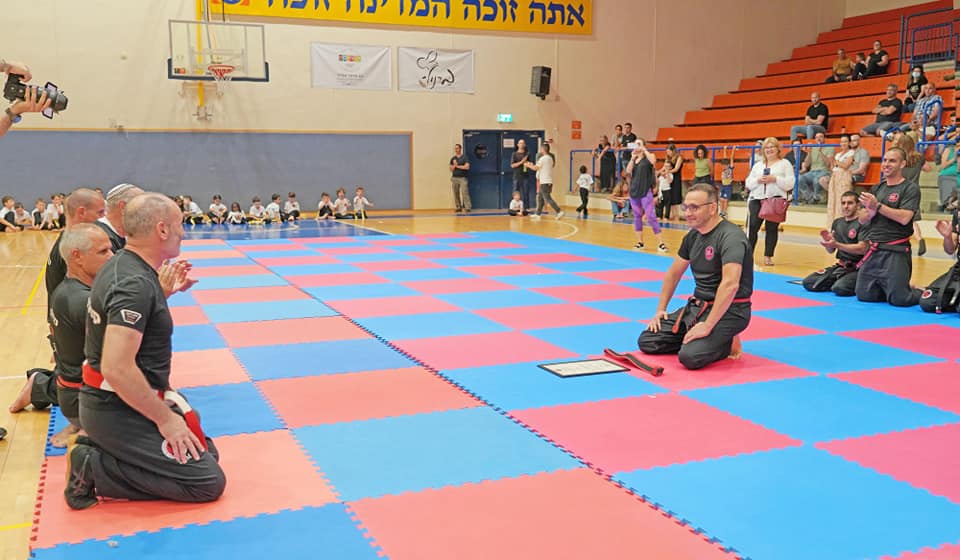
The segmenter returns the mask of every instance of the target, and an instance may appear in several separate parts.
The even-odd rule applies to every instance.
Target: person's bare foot
[[[63,448],[67,447],[69,439],[73,436],[82,434],[82,431],[77,427],[70,424],[60,432],[51,437],[50,442],[51,446],[55,448]]]
[[[739,336],[735,336],[732,341],[731,351],[728,357],[734,360],[738,360],[742,355],[742,342]]]
[[[771,257],[764,257],[763,260],[763,265],[766,266],[774,266],[774,263]]]
[[[35,373],[30,376],[13,403],[9,406],[9,412],[16,413],[21,411],[27,407],[30,403],[31,390],[37,373]]]

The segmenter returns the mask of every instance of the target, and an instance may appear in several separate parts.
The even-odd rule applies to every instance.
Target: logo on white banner
[[[435,92],[474,93],[473,81],[473,51],[462,51],[422,48],[399,48],[398,53],[398,76],[401,90],[408,91]]]

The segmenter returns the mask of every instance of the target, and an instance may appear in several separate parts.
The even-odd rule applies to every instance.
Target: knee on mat
[[[802,284],[805,290],[812,292],[819,290],[815,290],[815,285],[819,277],[815,275],[810,275],[803,279]]]
[[[831,291],[836,295],[842,297],[849,297],[855,295],[855,287],[845,286],[838,282],[832,286]]]
[[[681,364],[688,370],[700,370],[714,361],[706,357],[701,353],[690,351],[688,347],[684,345],[678,353],[678,358]]]
[[[896,294],[889,297],[888,301],[892,306],[899,307],[910,307],[918,304],[921,293],[917,290],[911,290],[903,294]]]
[[[637,342],[639,350],[643,353],[648,354],[661,354],[665,353],[663,342],[658,334],[650,331],[644,330],[638,338]]]
[[[197,503],[212,502],[218,500],[224,492],[226,487],[226,477],[224,472],[220,466],[216,464],[216,471],[212,479],[196,485],[191,488],[191,501]]]

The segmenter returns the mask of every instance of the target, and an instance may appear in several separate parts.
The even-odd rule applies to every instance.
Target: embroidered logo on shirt
[[[898,201],[899,199],[899,193],[891,193],[888,198],[888,202],[894,203]]]
[[[855,229],[851,229],[850,231],[849,229],[848,236],[849,238],[854,239],[857,237],[857,230]]]
[[[710,261],[713,260],[715,252],[713,247],[711,246],[706,247],[706,248],[704,253],[706,260]]]
[[[923,299],[927,299],[931,297],[932,295],[932,290],[928,289],[927,289],[922,292],[921,298]]]
[[[131,325],[135,325],[142,317],[142,314],[131,310],[123,309],[121,312],[121,317],[124,322]]]
[[[91,321],[95,325],[101,325],[101,318],[99,314],[92,308],[88,299],[87,305],[87,309],[88,315]]]

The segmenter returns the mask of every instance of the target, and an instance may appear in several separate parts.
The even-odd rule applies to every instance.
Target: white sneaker
[[[562,210],[558,212],[555,217],[556,220],[560,220],[565,214]]]
[[[658,245],[658,252],[663,253],[667,253],[668,251],[668,249],[666,245],[662,243]]]
[[[541,218],[542,217],[538,214],[530,214],[530,218],[533,220],[540,220]]]

